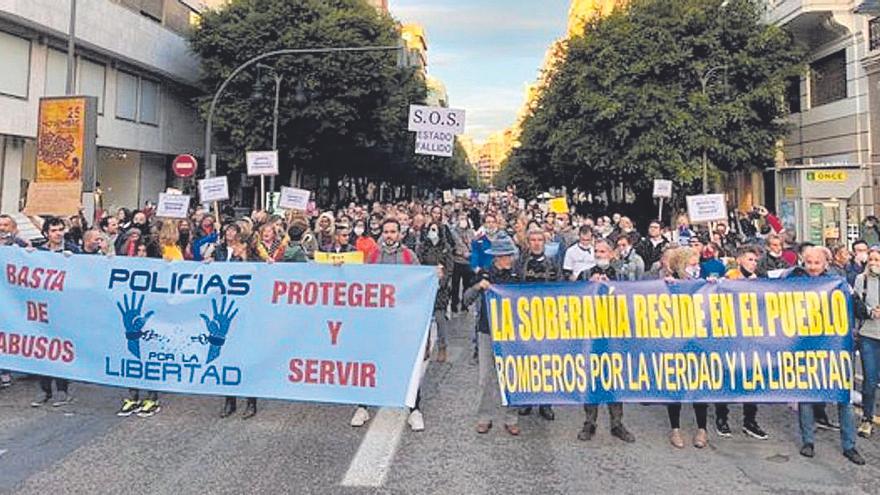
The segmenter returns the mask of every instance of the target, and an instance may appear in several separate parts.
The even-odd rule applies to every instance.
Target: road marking
[[[6,449],[0,449],[0,457],[1,457],[9,451]]]
[[[353,459],[346,474],[341,483],[342,486],[359,487],[378,487],[383,485],[400,442],[408,414],[408,409],[393,409],[381,408],[369,424],[369,429],[363,439],[358,450]]]

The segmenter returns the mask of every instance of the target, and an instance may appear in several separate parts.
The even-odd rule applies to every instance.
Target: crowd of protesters
[[[0,215],[0,244],[71,254],[97,254],[211,262],[311,262],[317,252],[362,252],[366,263],[421,264],[437,267],[440,279],[434,311],[437,333],[435,361],[446,362],[449,319],[473,313],[476,317],[474,357],[479,369],[476,432],[488,433],[500,402],[484,293],[492,284],[579,281],[599,282],[644,280],[735,279],[836,275],[845,278],[868,309],[857,344],[864,372],[862,418],[856,421],[852,404],[838,404],[838,423],[831,420],[823,404],[798,404],[803,456],[814,457],[814,427],[840,431],[844,456],[858,465],[865,462],[855,447],[856,436],[871,437],[880,353],[880,234],[876,217],[869,217],[862,225],[862,239],[848,245],[818,246],[799,241],[764,207],[700,228],[691,225],[686,214],[676,216],[671,226],[652,220],[641,231],[630,218],[617,214],[596,217],[549,210],[546,204],[534,200],[526,203],[509,192],[495,195],[486,201],[458,197],[453,201],[416,201],[353,203],[322,211],[289,211],[281,215],[260,211],[236,218],[231,210],[219,216],[197,207],[187,220],[157,219],[152,208],[103,214],[93,227],[82,216],[44,219],[41,229],[45,240],[37,246],[18,238],[13,218]],[[117,414],[149,417],[160,410],[156,392],[130,390]],[[48,404],[60,407],[72,401],[67,380],[42,377],[34,408]],[[694,403],[693,408],[697,427],[690,442],[698,449],[708,446],[709,403]],[[635,435],[623,425],[624,404],[609,404],[611,435],[625,442],[635,442]],[[742,433],[757,440],[769,438],[758,422],[756,404],[743,404]],[[671,446],[684,449],[686,443],[680,422],[682,403],[667,406]],[[714,432],[721,437],[732,437],[727,404],[714,404]],[[530,415],[532,408],[505,409],[502,422],[509,435],[520,435],[520,417]],[[597,426],[598,406],[584,405],[585,421],[576,438],[591,441]],[[409,424],[415,432],[425,427],[418,401],[410,413]],[[360,427],[371,419],[367,407],[358,407],[350,424]],[[236,397],[227,397],[220,416],[227,417],[236,412]],[[555,416],[551,406],[538,406],[538,416],[551,422]],[[257,400],[248,398],[244,418],[257,415]],[[8,373],[0,373],[2,387],[12,384]]]

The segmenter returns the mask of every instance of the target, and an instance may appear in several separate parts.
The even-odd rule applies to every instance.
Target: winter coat
[[[428,241],[423,243],[418,253],[418,257],[422,265],[431,266],[443,265],[444,271],[444,275],[439,281],[439,285],[435,301],[434,310],[445,311],[449,303],[451,296],[451,278],[453,266],[453,259],[451,250],[448,244],[441,240],[435,245]]]

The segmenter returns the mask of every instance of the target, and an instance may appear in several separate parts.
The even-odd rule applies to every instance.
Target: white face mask
[[[429,241],[433,244],[436,245],[439,241],[439,236],[438,232],[432,230],[428,232],[426,236]]]
[[[692,278],[699,278],[700,274],[700,267],[698,266],[690,266],[685,268],[685,270],[688,275]]]
[[[364,228],[362,227],[356,227],[355,226],[354,231],[357,236],[359,236],[363,235],[364,232]]]
[[[868,253],[857,253],[855,257],[856,261],[860,263],[864,263],[867,261],[868,257]]]
[[[870,267],[870,271],[873,275],[877,276],[880,276],[880,266],[872,266]]]
[[[468,226],[469,225],[467,220],[460,220],[458,224],[459,228],[462,229],[466,229]]]
[[[630,254],[631,248],[621,248],[620,250],[620,254],[622,257],[626,257]]]
[[[603,269],[608,267],[610,265],[610,261],[607,259],[596,259],[596,264],[598,267]]]

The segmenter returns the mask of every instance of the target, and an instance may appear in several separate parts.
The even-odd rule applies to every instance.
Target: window
[[[0,32],[0,68],[0,93],[23,98],[28,98],[30,63],[30,41],[20,37]]]
[[[105,71],[105,65],[96,63],[89,60],[80,58],[79,61],[79,72],[78,79],[79,93],[88,96],[93,96],[98,98],[98,113],[103,115],[104,109]]]
[[[62,96],[66,94],[66,85],[67,57],[65,53],[59,50],[49,49],[47,57],[47,65],[45,86],[44,93],[45,96]]]
[[[786,82],[785,95],[785,99],[789,113],[797,113],[801,112],[801,80],[800,76],[790,77]]]
[[[846,57],[845,49],[818,60],[810,64],[810,94],[811,108],[847,98]]]
[[[116,116],[121,119],[135,121],[137,117],[138,101],[138,77],[122,71],[118,71],[117,76]]]
[[[880,49],[880,17],[870,19],[869,24],[869,48],[872,52],[874,50]]]
[[[143,123],[154,125],[158,125],[158,118],[159,90],[158,83],[142,77],[140,87],[140,108],[139,121]]]

